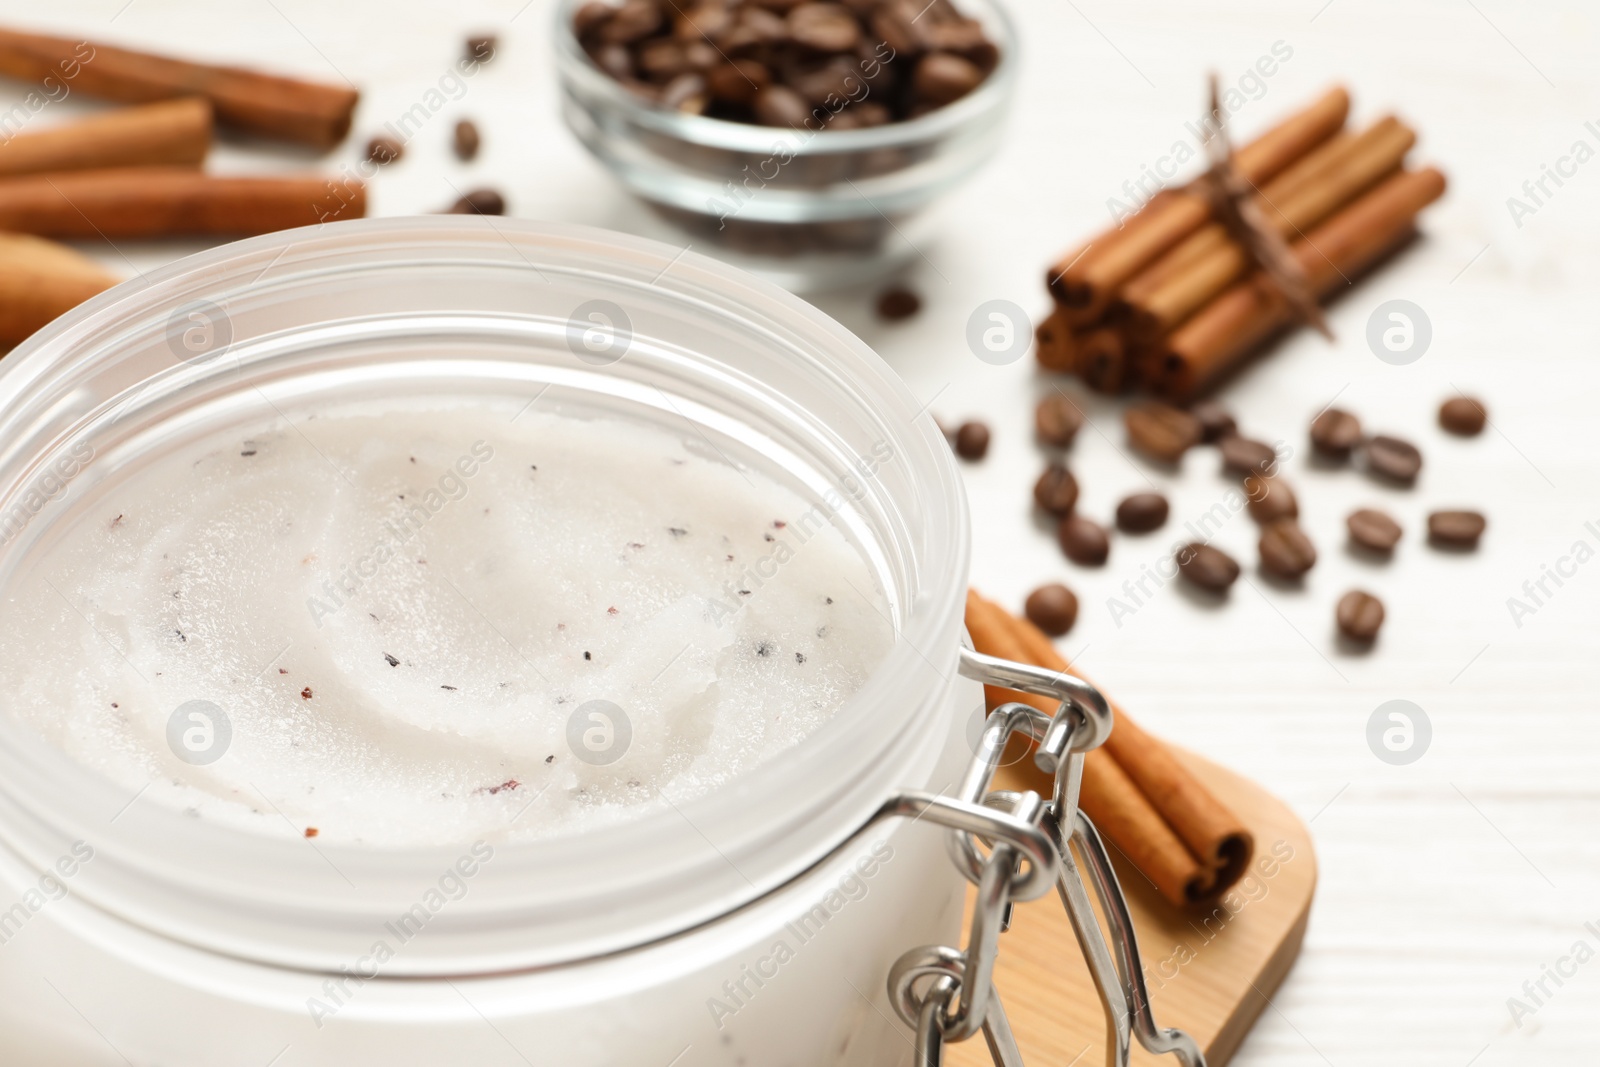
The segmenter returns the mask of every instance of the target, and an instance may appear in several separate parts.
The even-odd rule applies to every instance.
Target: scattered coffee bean
[[[946,0],[853,0],[628,0],[616,5],[593,0],[579,5],[572,17],[572,31],[597,66],[643,99],[682,110],[697,110],[666,102],[662,87],[688,72],[707,77],[706,115],[719,119],[787,128],[850,130],[913,119],[967,96],[981,85],[1000,62],[999,51],[978,20],[963,16]]]
[[[1244,482],[1248,510],[1255,521],[1263,525],[1285,518],[1292,519],[1298,517],[1298,505],[1295,495],[1283,479],[1259,474],[1250,474],[1245,477]]]
[[[481,63],[487,62],[493,58],[496,52],[498,41],[497,36],[490,34],[467,37],[465,44],[465,57]],[[592,11],[589,18],[593,18]]]
[[[1080,408],[1068,397],[1059,392],[1052,392],[1040,401],[1035,410],[1035,424],[1038,437],[1045,444],[1064,448],[1071,444],[1083,424],[1083,415]]]
[[[1034,499],[1043,510],[1059,516],[1069,515],[1073,510],[1079,496],[1079,485],[1072,473],[1060,463],[1051,463],[1041,475],[1034,486]]]
[[[403,156],[404,148],[401,143],[393,138],[385,136],[378,136],[368,142],[366,159],[380,167],[399,160]]]
[[[472,121],[463,119],[455,125],[453,145],[456,156],[463,161],[470,161],[475,158],[480,148],[481,140],[479,130]]]
[[[1423,464],[1422,456],[1418,449],[1406,441],[1388,435],[1378,435],[1367,441],[1366,458],[1368,470],[1390,480],[1408,485],[1414,482]]]
[[[1362,431],[1360,423],[1356,416],[1340,409],[1330,408],[1320,413],[1311,423],[1310,438],[1314,449],[1325,457],[1342,460],[1348,458],[1354,448],[1362,442]]]
[[[1482,431],[1487,421],[1486,410],[1481,402],[1470,397],[1458,396],[1445,401],[1439,411],[1439,424],[1448,432],[1461,436],[1474,436]]]
[[[1058,637],[1067,633],[1074,625],[1078,612],[1078,600],[1075,594],[1063,584],[1053,583],[1039,587],[1027,597],[1024,608],[1027,619],[1049,636]]]
[[[955,452],[964,459],[975,461],[983,459],[989,447],[991,435],[987,425],[978,421],[966,421],[958,428],[955,435]]]
[[[1257,473],[1268,474],[1277,466],[1277,456],[1272,447],[1264,443],[1235,434],[1223,438],[1218,442],[1225,470],[1237,473]]]
[[[503,196],[494,189],[484,188],[470,191],[463,195],[447,212],[453,214],[469,214],[498,216],[505,214],[506,206]]]
[[[1475,549],[1487,525],[1486,518],[1479,512],[1467,510],[1435,511],[1428,516],[1429,543],[1442,547],[1465,550]]]
[[[1391,552],[1402,536],[1402,529],[1396,521],[1384,512],[1373,509],[1360,509],[1347,516],[1347,526],[1351,540],[1361,547],[1380,554],[1387,554]]]
[[[1216,592],[1225,591],[1238,577],[1241,571],[1238,563],[1225,553],[1207,544],[1193,542],[1179,550],[1176,560],[1181,575],[1187,580],[1201,588]]]
[[[1336,622],[1339,629],[1346,637],[1358,642],[1371,642],[1376,636],[1385,618],[1385,607],[1377,597],[1363,591],[1354,590],[1345,594],[1338,603],[1336,609]]]
[[[1200,422],[1202,429],[1202,443],[1214,443],[1227,436],[1236,432],[1238,426],[1233,416],[1219,404],[1213,401],[1201,401],[1190,407],[1189,412]]]
[[[1116,524],[1118,528],[1131,533],[1144,533],[1159,529],[1166,521],[1169,514],[1169,504],[1165,497],[1156,492],[1144,492],[1130,495],[1120,502],[1116,510]]]
[[[1203,431],[1200,421],[1188,412],[1160,403],[1146,403],[1131,408],[1123,415],[1129,446],[1149,457],[1164,462],[1175,462],[1191,447],[1200,441]]]
[[[915,315],[922,306],[921,298],[915,291],[903,286],[893,286],[880,293],[876,306],[877,316],[887,321],[900,321]]]
[[[1089,566],[1097,566],[1105,563],[1109,553],[1109,540],[1106,530],[1098,524],[1080,516],[1072,515],[1062,520],[1058,530],[1058,539],[1067,558],[1078,564]]]
[[[1281,578],[1292,579],[1300,577],[1312,568],[1317,558],[1316,550],[1308,537],[1293,518],[1280,518],[1265,525],[1258,545],[1261,567],[1266,572]]]

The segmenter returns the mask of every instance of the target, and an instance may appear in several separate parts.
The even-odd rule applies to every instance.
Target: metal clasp
[[[998,706],[988,716],[978,750],[953,798],[912,791],[886,801],[872,819],[907,815],[945,826],[952,861],[977,888],[965,949],[927,945],[904,953],[890,970],[887,989],[897,1013],[915,1033],[916,1067],[936,1067],[943,1062],[943,1046],[983,1033],[997,1067],[1022,1067],[1023,1062],[992,978],[1001,935],[1009,926],[1012,903],[1039,897],[1055,884],[1107,1013],[1109,1067],[1127,1067],[1133,1036],[1151,1053],[1176,1055],[1183,1067],[1205,1067],[1204,1055],[1188,1033],[1157,1027],[1151,1012],[1135,933],[1121,888],[1097,830],[1078,807],[1084,754],[1106,741],[1113,724],[1109,703],[1093,686],[1071,675],[961,649],[960,674],[987,684],[1045,696],[1061,702],[1053,717],[1020,702]],[[1036,741],[1035,764],[1055,778],[1049,802],[1034,793],[991,790],[1007,741],[1021,731]],[[1102,930],[1089,896],[1091,888],[1110,929]]]

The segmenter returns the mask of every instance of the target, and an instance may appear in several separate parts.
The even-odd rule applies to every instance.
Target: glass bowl
[[[557,6],[554,37],[564,119],[581,142],[622,184],[654,210],[646,236],[705,252],[799,292],[843,288],[878,280],[914,257],[933,230],[936,199],[969,177],[995,153],[1014,88],[1017,65],[1017,38],[1010,17],[995,0],[960,0],[961,14],[977,19],[1001,54],[997,65],[979,87],[961,99],[914,119],[866,129],[812,131],[753,125],[672,111],[646,102],[594,64],[573,32],[573,14],[584,0],[562,0]]]

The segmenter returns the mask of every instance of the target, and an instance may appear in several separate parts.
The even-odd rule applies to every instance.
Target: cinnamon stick
[[[1263,218],[1287,240],[1294,240],[1399,168],[1404,157],[1415,142],[1415,133],[1390,116],[1354,138],[1344,139],[1312,153],[1281,180],[1270,183],[1255,200]],[[1187,319],[1249,271],[1252,261],[1245,249],[1229,238],[1223,225],[1211,222],[1128,284],[1118,299],[1130,338],[1142,343],[1152,343]],[[1180,258],[1182,266],[1164,266],[1167,259]],[[1210,250],[1196,256],[1194,248],[1200,245]]]
[[[1120,287],[1211,218],[1206,198],[1189,189],[1155,197],[1122,227],[1102,234],[1076,262],[1065,261],[1054,266],[1047,277],[1047,286],[1075,325],[1091,322],[1101,316]],[[1307,107],[1237,151],[1236,164],[1241,174],[1255,184],[1266,183],[1343,127],[1349,108],[1349,93],[1338,86]]]
[[[1173,756],[1166,745],[1142,729],[1122,708],[1111,702],[1116,724],[1103,748],[1122,766],[1190,850],[1216,870],[1215,880],[1225,889],[1241,876],[1253,850],[1252,836],[1242,823]],[[1083,678],[1057,651],[1051,639],[1025,618],[1013,617],[1014,631],[1032,663]]]
[[[1041,366],[1048,370],[1070,373],[1076,370],[1076,343],[1061,308],[1056,308],[1035,329],[1036,358]]]
[[[12,347],[58,316],[119,281],[94,261],[72,249],[37,237],[15,234],[0,234],[0,348]]]
[[[1250,834],[1171,754],[1161,742],[1138,728],[1121,708],[1114,708],[1116,723],[1106,744],[1086,757],[1080,803],[1102,833],[1140,869],[1169,901],[1179,906],[1215,898],[1235,882],[1249,862],[1252,845]],[[975,647],[982,652],[1062,671],[1071,671],[1046,636],[1030,624],[969,590],[966,622]],[[986,686],[989,707],[1017,699],[1052,715],[1056,706],[1047,699]]]
[[[205,98],[192,97],[135,107],[122,108],[35,132],[24,132],[0,143],[0,177],[34,173],[150,165],[200,166],[211,144],[212,108]]]
[[[145,103],[185,96],[201,96],[209,100],[219,121],[248,132],[328,149],[346,138],[359,94],[353,87],[333,85],[262,73],[239,67],[195,62],[78,40],[0,29],[0,74],[38,83],[49,77],[68,78],[73,89],[89,95],[127,103]]]
[[[1131,369],[1128,359],[1127,341],[1122,330],[1114,326],[1103,326],[1078,336],[1078,350],[1077,373],[1092,388],[1104,393],[1118,393],[1131,384]]]
[[[1170,335],[1163,344],[1150,388],[1160,395],[1182,403],[1215,385],[1260,344],[1293,320],[1292,310],[1277,289],[1259,273],[1233,286]],[[1292,248],[1314,291],[1324,298],[1357,276],[1411,236],[1417,214],[1445,192],[1446,178],[1435,167],[1395,174],[1328,219]]]
[[[148,238],[200,235],[248,236],[338,219],[361,217],[365,211],[365,188],[360,182],[334,182],[321,177],[221,177],[181,168],[141,167],[35,175],[0,179],[0,230],[63,238]]]

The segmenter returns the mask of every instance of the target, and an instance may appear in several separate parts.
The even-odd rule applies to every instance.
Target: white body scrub
[[[34,550],[0,623],[0,678],[8,714],[141,798],[249,830],[385,846],[415,846],[569,833],[699,795],[791,747],[827,720],[889,650],[893,631],[871,570],[822,509],[763,476],[699,455],[705,442],[622,421],[590,421],[464,400],[299,412],[184,448],[61,506],[65,517]]]

